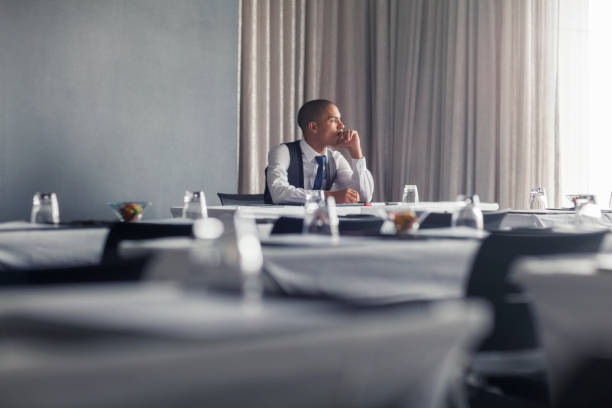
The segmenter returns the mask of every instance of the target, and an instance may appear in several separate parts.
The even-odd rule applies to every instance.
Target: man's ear
[[[316,133],[317,133],[318,129],[318,126],[316,122],[314,121],[310,121],[309,123],[308,121],[307,127],[311,132]]]

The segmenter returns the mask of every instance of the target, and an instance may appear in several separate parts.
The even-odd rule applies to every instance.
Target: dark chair
[[[352,216],[344,217],[339,217],[339,233],[342,235],[377,235],[384,221],[382,218],[369,215],[365,215],[357,217]],[[285,217],[279,217],[274,224],[271,234],[297,234],[302,233],[303,223],[303,218]]]
[[[123,282],[130,282],[142,280],[143,272],[147,262],[146,258],[137,258],[119,262],[111,262],[101,265],[93,265],[58,268],[50,268],[30,270],[16,270],[4,271],[0,276],[0,287],[38,286],[49,285],[84,284],[94,283]]]
[[[537,394],[545,403],[548,396],[545,380],[545,371],[540,359],[532,359],[534,364],[524,363],[524,375],[516,377],[516,373],[505,369],[513,365],[513,359],[521,353],[537,357],[540,343],[538,338],[530,302],[523,292],[521,287],[507,280],[512,265],[519,257],[575,253],[594,253],[598,251],[606,232],[574,233],[561,233],[544,230],[527,231],[503,231],[493,232],[482,244],[475,258],[465,292],[466,297],[480,298],[489,301],[493,307],[494,319],[492,331],[479,346],[474,362],[475,371],[488,377],[495,377],[498,385],[503,384],[528,390],[529,394]],[[497,365],[481,364],[492,356]],[[485,370],[477,368],[486,366],[490,367]],[[529,373],[529,367],[533,367],[533,371]],[[522,382],[523,378],[529,381]]]
[[[451,227],[452,213],[438,213],[432,212],[427,215],[420,225],[420,229],[443,228]],[[484,229],[489,231],[498,230],[503,220],[507,213],[507,211],[497,211],[493,212],[483,212],[483,219]]]
[[[499,230],[501,224],[508,213],[508,211],[493,211],[489,212],[484,212],[483,217],[484,229],[488,231],[492,231]]]
[[[217,193],[218,196],[223,206],[230,205],[251,206],[264,205],[264,194],[237,194]]]
[[[103,252],[101,263],[106,264],[120,261],[118,254],[119,245],[121,241],[140,240],[152,239],[170,237],[193,237],[192,224],[164,224],[142,223],[115,223],[111,228],[108,235]]]
[[[450,213],[440,213],[432,212],[426,215],[426,216],[420,224],[419,229],[443,228],[447,228],[451,226],[451,222],[452,214]]]

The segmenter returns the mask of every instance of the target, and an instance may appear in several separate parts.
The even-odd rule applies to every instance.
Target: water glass
[[[529,208],[533,210],[543,210],[549,207],[548,206],[545,189],[542,187],[531,188],[530,193]]]
[[[191,191],[187,190],[189,191],[185,191],[184,198],[183,215],[182,213],[182,218],[193,219],[207,218],[207,209],[205,197],[203,191]]]
[[[263,294],[263,283],[261,273],[263,265],[263,254],[254,218],[245,216],[240,209],[234,214],[235,242],[237,251],[239,268],[242,279],[242,289],[243,305],[247,313],[258,313],[261,309],[261,301]]]
[[[335,199],[330,196],[325,200],[323,191],[314,191],[307,194],[304,209],[305,212],[303,226],[303,234],[318,234],[329,235],[337,239],[339,233],[338,230],[339,221],[337,215]]]
[[[45,193],[37,192],[33,197],[33,201],[31,215],[31,223],[52,224],[59,224],[59,207],[56,193]]]
[[[403,187],[402,200],[401,198],[402,203],[405,203],[411,205],[415,205],[419,203],[419,199],[418,190],[416,185],[406,185]]]
[[[593,222],[598,223],[601,218],[601,210],[597,203],[594,195],[585,194],[583,195],[577,195],[574,199],[575,209],[578,223],[591,223]]]
[[[463,226],[473,228],[480,230],[484,229],[483,215],[481,210],[479,207],[480,201],[478,195],[474,195],[471,197],[464,197],[462,195],[458,201],[459,208],[452,213],[451,223],[452,227],[458,227]]]

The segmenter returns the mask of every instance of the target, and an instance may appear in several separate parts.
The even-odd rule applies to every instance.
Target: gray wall
[[[210,203],[217,203],[216,191],[235,192],[237,187],[237,108],[238,0],[0,0],[0,221],[29,218],[32,196],[35,191],[55,191],[59,195],[61,220],[114,218],[106,202],[116,200],[148,200],[154,203],[144,214],[149,217],[170,217],[170,205],[181,205],[184,189],[203,189]]]

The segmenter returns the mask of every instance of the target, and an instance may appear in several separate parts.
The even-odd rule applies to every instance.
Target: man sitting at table
[[[354,203],[361,201],[371,202],[373,191],[373,178],[366,166],[365,158],[362,153],[358,132],[344,128],[339,110],[335,104],[327,100],[320,99],[307,102],[299,109],[297,120],[299,126],[302,130],[304,138],[293,142],[280,144],[269,151],[266,175],[265,202],[270,204],[291,203],[305,203],[306,194],[314,190],[324,190],[325,199],[332,195],[337,203]],[[351,156],[350,164],[336,148],[345,148]]]

